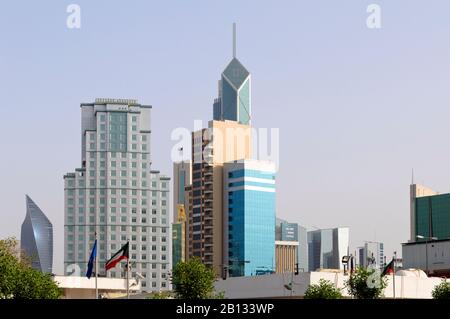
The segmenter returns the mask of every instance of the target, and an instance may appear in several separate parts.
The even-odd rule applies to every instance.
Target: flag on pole
[[[106,270],[108,270],[115,267],[120,261],[126,259],[128,260],[129,258],[129,242],[126,243],[126,244],[107,261],[105,265]]]
[[[390,274],[394,272],[394,256],[391,261],[384,269],[382,273],[382,277],[383,276]]]
[[[89,279],[91,278],[93,271],[94,264],[96,259],[97,244],[97,240],[95,240],[92,251],[91,252],[88,264],[87,269],[86,277]]]

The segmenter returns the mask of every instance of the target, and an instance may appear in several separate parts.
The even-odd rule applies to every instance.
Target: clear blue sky
[[[96,97],[135,98],[142,103],[153,105],[153,167],[171,176],[170,150],[173,144],[169,135],[175,127],[192,128],[194,119],[207,120],[212,117],[212,102],[217,93],[217,81],[231,56],[231,26],[234,21],[238,24],[238,57],[252,74],[253,125],[257,127],[279,127],[281,139],[277,202],[279,216],[300,222],[308,227],[350,226],[351,250],[368,240],[385,241],[387,257],[409,238],[409,188],[411,168],[415,168],[417,181],[443,192],[450,191],[450,125],[450,41],[450,2],[402,0],[292,1],[25,1],[2,1],[0,13],[0,131],[2,172],[0,183],[0,238],[12,235],[19,237],[21,224],[25,215],[25,193],[29,194],[52,220],[55,232],[55,270],[62,271],[63,247],[63,174],[80,166],[80,102],[92,102]],[[382,9],[382,30],[371,30],[366,27],[366,6],[371,3],[380,4]],[[66,6],[74,2],[81,6],[81,30],[66,29]]]

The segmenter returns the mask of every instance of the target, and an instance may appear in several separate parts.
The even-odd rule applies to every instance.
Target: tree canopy
[[[193,258],[186,262],[179,262],[173,270],[171,279],[174,286],[174,290],[177,298],[186,299],[201,299],[214,298],[214,289],[215,275],[213,269],[204,265],[199,258]]]
[[[308,286],[307,290],[306,290],[304,298],[307,299],[341,299],[342,295],[341,290],[336,287],[330,280],[320,279],[318,284],[313,284]]]
[[[381,275],[380,271],[376,270],[372,268],[367,268],[359,267],[350,277],[345,283],[349,294],[358,299],[377,299],[382,297],[383,292],[387,285],[387,281],[386,277]]]
[[[433,299],[450,299],[450,282],[449,282],[444,279],[443,279],[441,283],[435,286],[435,287],[432,292],[432,295]]]
[[[18,242],[13,238],[9,238],[4,240],[0,240],[0,299],[56,299],[61,296],[61,292],[57,285],[53,280],[50,274],[45,274],[32,268],[27,257],[22,254],[20,261],[15,250]]]

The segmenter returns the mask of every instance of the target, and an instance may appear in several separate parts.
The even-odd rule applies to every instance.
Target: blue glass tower
[[[240,160],[226,163],[225,162],[224,179],[225,196],[224,201],[224,262],[228,267],[229,276],[247,276],[263,274],[274,272],[275,254],[275,167],[272,163],[253,160]]]
[[[53,229],[51,223],[39,207],[33,202],[29,196],[26,196],[26,216],[21,229],[21,249],[31,260],[31,264],[33,268],[46,273],[52,273],[53,253]]]

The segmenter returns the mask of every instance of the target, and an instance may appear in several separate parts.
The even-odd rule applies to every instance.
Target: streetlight
[[[431,240],[438,240],[438,238],[436,237],[432,237],[420,235],[417,235],[416,238],[419,239],[425,239],[426,255],[426,273],[428,277],[429,272],[428,267],[428,241]]]

